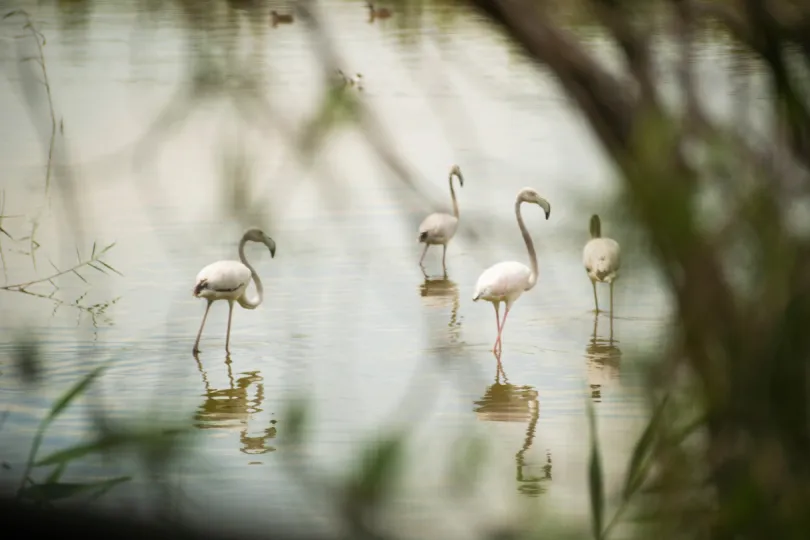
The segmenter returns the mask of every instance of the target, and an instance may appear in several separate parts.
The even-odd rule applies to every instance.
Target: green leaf
[[[112,266],[101,260],[97,260],[97,262],[101,264],[105,267],[119,275],[123,277],[123,274],[114,268]]]
[[[604,508],[604,492],[600,453],[598,443],[598,434],[596,430],[595,414],[592,402],[588,399],[588,411],[589,427],[592,442],[589,463],[589,487],[591,503],[593,531],[594,540],[600,540],[602,537],[602,532]]]
[[[73,446],[56,451],[37,461],[34,466],[45,466],[71,462],[91,454],[110,450],[117,447],[129,445],[143,445],[143,449],[151,455],[166,454],[171,451],[178,437],[187,433],[186,429],[179,429],[171,430],[151,428],[145,431],[119,432],[109,433],[89,442],[79,443]]]
[[[78,382],[61,397],[53,406],[45,421],[50,422],[64,410],[74,399],[85,391],[89,386],[107,367],[106,364],[96,368],[87,374],[83,379]]]
[[[664,408],[670,396],[666,395],[658,405],[643,433],[636,443],[630,461],[623,491],[623,499],[628,500],[643,482],[645,476],[642,466],[649,452],[657,432]]]
[[[67,466],[67,462],[62,462],[56,467],[54,469],[51,473],[47,478],[45,484],[57,483]]]
[[[396,434],[387,438],[378,441],[371,447],[365,451],[361,469],[351,488],[351,496],[364,504],[376,504],[389,496],[399,476],[404,455],[404,440],[401,435]]]
[[[57,451],[37,461],[33,466],[44,466],[58,464],[64,464],[83,457],[90,454],[104,451],[123,444],[134,441],[137,437],[114,435],[109,435],[88,443],[80,443],[68,448]]]
[[[486,457],[488,448],[485,439],[476,435],[468,435],[456,441],[456,447],[452,453],[452,460],[449,475],[450,487],[459,495],[471,492]]]
[[[39,484],[28,486],[21,491],[20,496],[34,500],[54,501],[71,497],[84,492],[102,490],[107,491],[118,484],[131,480],[131,477],[126,476],[98,482],[84,483],[57,483]]]
[[[304,428],[307,418],[307,407],[304,401],[300,399],[291,399],[287,404],[287,409],[283,417],[282,426],[285,426],[287,436],[294,442],[298,442],[302,439]]]
[[[88,263],[88,266],[96,270],[101,273],[106,274],[106,271],[103,269],[98,267],[91,263]]]

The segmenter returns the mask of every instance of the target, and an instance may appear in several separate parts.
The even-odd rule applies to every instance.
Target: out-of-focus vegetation
[[[810,463],[806,458],[810,445],[808,336],[803,330],[810,315],[810,253],[804,220],[810,207],[807,71],[810,61],[810,6],[786,1],[691,2],[686,0],[656,2],[656,18],[637,11],[638,2],[589,1],[584,3],[621,50],[624,62],[621,76],[607,71],[568,31],[559,26],[539,2],[483,0],[473,3],[500,25],[539,65],[551,71],[578,106],[620,171],[627,201],[648,237],[677,304],[669,353],[658,359],[649,380],[651,420],[630,462],[626,487],[617,499],[620,512],[629,505],[644,517],[643,537],[746,538],[774,535],[783,538],[804,538],[810,531]],[[707,114],[692,58],[694,43],[708,24],[719,25],[769,75],[768,116],[762,129],[752,129],[740,116],[722,124]],[[679,105],[667,105],[656,77],[657,62],[651,29],[663,22],[678,50]],[[602,496],[597,441],[590,470],[595,537],[608,537],[613,496]],[[705,215],[700,203],[707,192],[720,193],[722,202]]]
[[[800,2],[752,0],[694,2],[687,0],[653,1],[584,0],[574,4],[525,0],[475,0],[470,3],[451,3],[442,14],[483,13],[541,68],[551,72],[585,118],[616,166],[627,206],[645,234],[677,305],[667,351],[653,361],[649,376],[649,422],[628,461],[626,480],[620,493],[605,493],[595,415],[591,414],[592,449],[588,474],[594,538],[630,537],[739,539],[764,537],[805,538],[810,534],[810,351],[810,240],[806,224],[810,211],[810,107],[807,78],[810,61],[810,6]],[[186,16],[194,43],[188,85],[145,140],[157,145],[161,131],[189,112],[196,99],[237,86],[248,95],[260,78],[227,52],[217,57],[206,45],[206,34],[218,24],[239,24],[237,14],[247,13],[254,29],[265,22],[269,6],[263,2],[151,1],[144,4],[155,17],[170,8]],[[721,122],[707,114],[692,56],[695,42],[706,31],[722,32],[769,77],[767,120],[754,130],[743,116]],[[397,485],[406,428],[373,444],[356,474],[339,487],[324,489],[311,472],[299,469],[290,451],[282,454],[314,492],[337,498],[349,524],[360,534],[377,537],[370,517]],[[331,88],[318,114],[302,126],[285,125],[275,106],[257,92],[237,106],[247,117],[257,110],[287,131],[304,158],[314,154],[328,129],[349,119],[365,130],[370,143],[406,184],[410,179],[386,138],[379,135],[373,115],[352,94]],[[49,500],[87,490],[97,495],[128,477],[114,478],[92,486],[58,483],[69,459],[130,443],[172,439],[161,432],[122,436],[100,421],[98,440],[40,458],[35,441],[19,493]],[[611,38],[624,59],[619,74],[604,67],[565,24],[583,20]],[[664,64],[678,73],[678,103],[664,99],[656,71],[661,64],[651,29],[663,29],[677,50],[677,61]],[[299,2],[294,13],[313,32],[327,78],[340,66],[325,38],[315,3]],[[293,447],[305,439],[306,406],[293,404],[280,424]],[[37,435],[101,373],[98,367],[56,403]],[[66,21],[85,25],[91,1],[59,2]],[[421,2],[401,2],[401,24],[420,13]],[[144,451],[168,459],[172,446],[168,444]],[[45,481],[33,479],[32,469],[53,466]],[[79,267],[102,263],[95,250],[88,260],[79,256]],[[708,192],[722,202],[706,211],[702,203]],[[488,395],[493,401],[508,383],[495,382]],[[525,488],[541,492],[544,478],[536,476]],[[530,482],[523,476],[520,452],[516,457],[518,482]],[[528,390],[523,400],[532,419],[532,396]],[[28,293],[28,283],[3,288]],[[476,413],[488,413],[483,399]],[[20,25],[33,30],[31,18]],[[52,138],[58,121],[52,116]]]

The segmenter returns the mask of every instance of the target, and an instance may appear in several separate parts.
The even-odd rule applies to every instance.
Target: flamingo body
[[[244,294],[251,279],[250,269],[240,262],[231,260],[222,260],[208,265],[198,273],[193,293],[195,297],[203,298],[214,301],[219,300],[236,300]]]
[[[583,265],[592,284],[595,306],[595,311],[599,313],[598,297],[596,291],[596,282],[606,283],[610,285],[610,291],[611,317],[613,312],[613,284],[618,277],[621,261],[619,243],[613,239],[601,236],[601,221],[598,215],[594,214],[590,221],[590,239],[583,248]]]
[[[618,276],[618,272],[620,265],[620,248],[618,242],[610,238],[595,238],[588,241],[583,250],[583,263],[587,273],[591,280],[606,283],[612,283]]]
[[[483,272],[477,282],[473,299],[475,301],[480,299],[491,302],[506,302],[507,308],[511,306],[529,287],[531,273],[531,269],[522,263],[514,261],[507,261],[495,264]]]
[[[425,218],[419,227],[419,241],[426,244],[433,245],[443,245],[449,243],[455,234],[458,226],[458,218],[449,214],[441,213],[434,213]]]

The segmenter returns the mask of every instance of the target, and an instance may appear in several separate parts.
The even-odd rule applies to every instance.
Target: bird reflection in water
[[[613,339],[613,318],[611,312],[609,339],[597,338],[598,326],[598,315],[595,315],[593,333],[586,350],[587,370],[587,377],[591,390],[592,400],[597,403],[601,402],[601,394],[602,388],[607,382],[618,381],[622,352],[616,345],[619,342]]]
[[[459,292],[457,284],[453,281],[445,278],[431,279],[426,277],[424,281],[419,288],[420,295],[423,299],[423,304],[427,307],[436,307],[438,308],[451,306],[451,312],[448,324],[450,342],[454,344],[459,341],[461,324],[458,317],[459,303]]]
[[[240,452],[247,454],[263,454],[275,451],[275,447],[267,445],[268,441],[276,437],[276,420],[271,420],[269,426],[263,430],[261,436],[248,436],[248,421],[251,415],[262,411],[261,407],[264,397],[263,379],[258,371],[246,372],[234,381],[230,357],[226,357],[225,361],[230,388],[222,389],[212,388],[199,358],[194,355],[205,387],[205,400],[195,415],[195,426],[200,429],[226,429],[236,426],[240,427]],[[249,399],[248,390],[253,384],[255,389],[255,398]]]
[[[498,356],[495,383],[489,386],[481,399],[474,402],[474,412],[479,420],[497,422],[526,422],[527,426],[523,444],[515,456],[517,489],[519,493],[532,497],[537,496],[547,491],[546,484],[552,479],[551,472],[552,464],[550,450],[546,451],[546,460],[542,465],[526,462],[526,454],[534,441],[539,414],[538,392],[530,385],[517,386],[509,383]]]

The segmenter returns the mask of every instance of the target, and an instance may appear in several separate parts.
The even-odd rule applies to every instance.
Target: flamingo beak
[[[268,248],[271,254],[271,258],[274,258],[276,250],[276,245],[273,239],[269,237],[265,236],[265,240],[264,242],[265,244]]]

